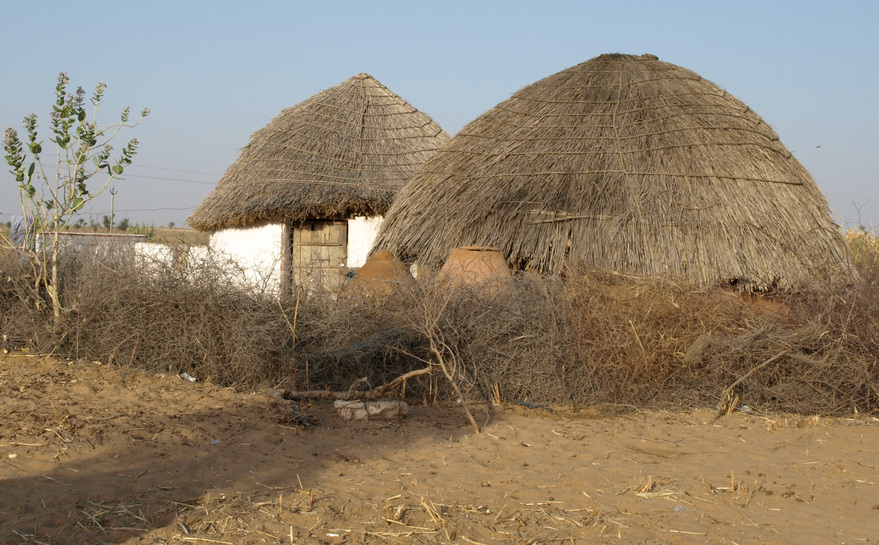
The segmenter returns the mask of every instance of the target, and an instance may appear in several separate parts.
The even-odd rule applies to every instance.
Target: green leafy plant
[[[18,185],[29,241],[22,250],[34,268],[36,283],[44,288],[57,323],[64,310],[58,290],[58,259],[62,246],[62,235],[73,222],[74,215],[88,202],[102,193],[132,162],[138,146],[138,139],[132,138],[114,157],[114,149],[110,144],[125,129],[136,128],[150,112],[143,108],[137,121],[130,121],[130,108],[124,108],[118,121],[104,126],[98,125],[98,110],[104,99],[106,84],[98,83],[89,101],[91,105],[87,113],[86,93],[81,87],[72,93],[68,91],[69,79],[66,73],[60,73],[56,81],[55,93],[56,99],[50,114],[50,142],[54,144],[57,159],[44,160],[43,141],[38,138],[38,119],[34,113],[24,118],[24,139],[11,127],[6,129],[4,139],[5,158]]]
[[[138,234],[147,235],[147,240],[151,240],[155,237],[156,231],[154,224],[149,225],[136,223],[128,228],[128,232],[131,234]],[[121,224],[120,227],[121,230]]]

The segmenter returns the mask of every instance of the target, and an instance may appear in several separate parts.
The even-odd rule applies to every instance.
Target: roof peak
[[[234,164],[228,168],[216,187],[189,218],[189,224],[197,229],[209,231],[230,227],[239,227],[269,221],[286,221],[316,217],[341,218],[356,215],[379,215],[385,212],[397,191],[410,180],[419,166],[449,140],[448,135],[429,117],[367,74],[360,73],[293,106],[286,108],[265,126],[254,133]]]

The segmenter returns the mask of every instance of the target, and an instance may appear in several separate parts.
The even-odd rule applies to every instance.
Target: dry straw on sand
[[[312,218],[344,218],[360,215],[371,216],[384,214],[397,191],[410,180],[419,166],[450,139],[436,123],[367,74],[359,74],[292,107],[284,110],[266,126],[254,133],[249,144],[242,149],[240,156],[219,181],[217,187],[188,219],[190,225],[201,231],[247,226],[265,222],[297,221]]]
[[[556,274],[570,261],[625,273],[670,276],[697,287],[732,282],[747,289],[796,288],[824,275],[850,277],[843,240],[830,215],[827,201],[806,169],[786,150],[771,127],[739,100],[693,72],[648,56],[609,54],[598,57],[529,85],[467,125],[448,145],[426,162],[417,175],[396,197],[375,246],[435,267],[457,246],[480,245],[499,247],[512,266]]]

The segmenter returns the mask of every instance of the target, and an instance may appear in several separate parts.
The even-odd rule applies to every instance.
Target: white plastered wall
[[[278,293],[281,285],[282,243],[283,228],[281,224],[270,224],[258,227],[225,229],[211,233],[209,247],[216,256],[228,261],[228,271],[243,283],[254,286],[271,293]],[[356,217],[348,220],[347,263],[348,268],[360,268],[365,262],[376,238],[383,218],[379,216],[372,217]]]
[[[270,224],[256,227],[224,229],[211,234],[209,245],[212,252],[222,259],[228,260],[228,272],[239,279],[242,283],[253,286],[270,293],[278,293],[281,285],[281,256],[283,228],[281,224]]]
[[[348,220],[348,231],[347,266],[350,268],[358,268],[364,265],[366,261],[370,250],[377,236],[381,224],[384,219],[380,216],[375,216],[371,217],[356,217]]]

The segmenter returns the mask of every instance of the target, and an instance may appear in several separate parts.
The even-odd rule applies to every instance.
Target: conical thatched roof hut
[[[201,231],[211,231],[231,227],[244,227],[263,222],[295,221],[310,218],[338,218],[384,215],[395,194],[412,178],[418,167],[449,140],[448,135],[428,116],[412,106],[367,74],[361,73],[294,106],[284,110],[266,126],[256,131],[235,162],[220,179],[216,187],[188,219],[189,225]]]
[[[282,112],[266,126],[255,133],[209,195],[189,218],[187,223],[198,230],[211,232],[211,247],[229,257],[248,279],[269,287],[279,275],[281,289],[286,292],[292,285],[319,284],[334,291],[340,288],[350,270],[364,263],[381,221],[396,193],[410,180],[422,163],[449,141],[449,137],[434,121],[366,74],[359,74]]]
[[[396,198],[381,229],[375,246],[435,267],[457,246],[479,245],[500,248],[512,266],[557,274],[566,262],[581,262],[599,268],[637,274],[671,276],[698,287],[730,282],[752,289],[798,286],[813,280],[816,267],[824,274],[847,271],[846,252],[839,229],[831,219],[827,201],[806,169],[791,155],[768,124],[736,98],[691,71],[647,55],[606,54],[531,84],[469,124],[429,161]]]

